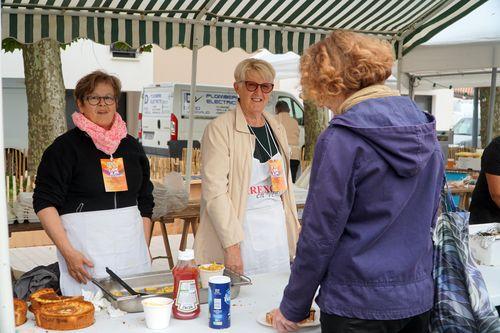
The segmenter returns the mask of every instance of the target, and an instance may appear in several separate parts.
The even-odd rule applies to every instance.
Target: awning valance
[[[165,49],[175,46],[192,47],[194,40],[201,46],[210,45],[222,51],[237,47],[249,52],[264,48],[274,53],[294,52],[300,54],[310,45],[323,38],[333,29],[347,29],[355,31],[376,34],[397,43],[398,39],[403,39],[404,52],[425,41],[486,1],[482,0],[457,1],[409,0],[392,1],[366,0],[319,1],[307,0],[258,1],[252,0],[174,0],[169,1],[149,0],[105,0],[42,0],[38,1],[16,0],[2,0],[2,39],[13,38],[22,43],[32,43],[44,38],[56,39],[61,43],[68,43],[78,38],[87,38],[103,44],[123,42],[134,48],[147,44],[156,44]],[[200,28],[193,34],[194,24],[199,24]]]

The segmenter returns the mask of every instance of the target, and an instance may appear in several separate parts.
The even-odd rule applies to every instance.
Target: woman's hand
[[[241,251],[239,245],[240,244],[236,244],[224,249],[224,265],[229,269],[239,274],[243,274],[243,264],[241,256]]]
[[[299,328],[298,324],[294,322],[287,320],[283,315],[279,309],[275,309],[272,311],[273,317],[273,326],[277,331],[281,333],[284,332],[292,332],[298,330]]]
[[[85,265],[92,268],[94,264],[88,259],[80,252],[76,250],[72,249],[68,253],[64,255],[69,273],[74,279],[80,283],[86,284],[92,277],[87,271],[84,266]]]

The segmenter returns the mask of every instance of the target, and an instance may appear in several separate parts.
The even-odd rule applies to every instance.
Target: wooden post
[[[13,193],[12,198],[12,202],[15,202],[17,198],[17,191],[16,182],[16,178],[15,176],[11,176],[12,178],[12,191]]]
[[[10,201],[10,181],[9,176],[6,176],[6,198],[8,204]]]

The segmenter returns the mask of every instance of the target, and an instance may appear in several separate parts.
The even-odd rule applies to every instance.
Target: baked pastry
[[[83,296],[61,296],[57,295],[53,289],[49,288],[43,288],[33,293],[30,297],[31,306],[29,308],[30,311],[34,313],[39,310],[42,305],[46,304],[57,303],[62,301],[73,300],[83,300]]]
[[[25,301],[15,298],[14,299],[14,306],[15,322],[15,326],[19,326],[23,324],[27,321],[27,305]]]
[[[94,314],[95,310],[92,303],[82,300],[65,300],[55,303],[45,304],[41,306],[39,310],[35,312],[35,318],[37,326],[45,329],[56,330],[72,330],[81,329],[90,326],[94,323]]]
[[[316,310],[311,308],[309,312],[309,317],[303,320],[298,323],[299,325],[314,322],[315,318],[315,314]],[[273,316],[272,312],[267,312],[266,315],[266,323],[270,324],[268,325],[273,325]]]

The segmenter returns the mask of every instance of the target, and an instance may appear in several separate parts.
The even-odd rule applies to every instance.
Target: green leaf
[[[23,45],[16,40],[12,38],[4,38],[6,39],[2,40],[2,49],[6,51],[7,52],[13,52],[16,50],[21,50]]]

